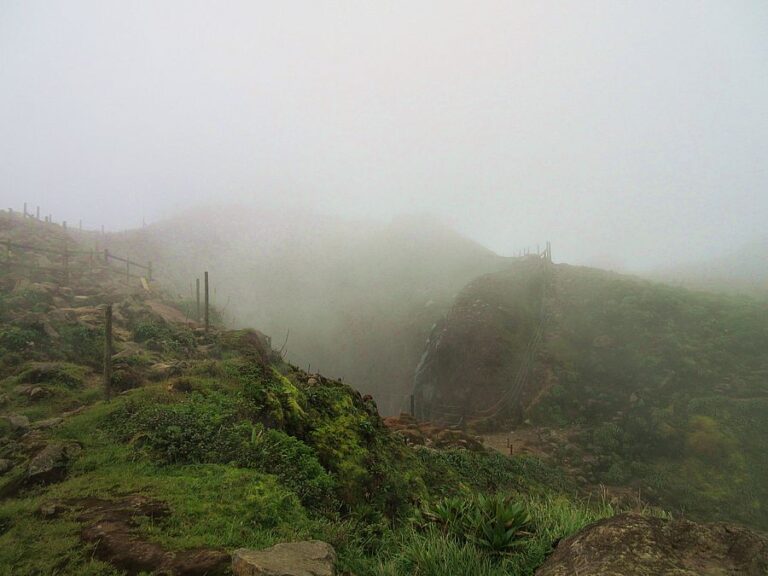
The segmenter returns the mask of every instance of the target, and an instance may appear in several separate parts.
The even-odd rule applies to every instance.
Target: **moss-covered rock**
[[[44,363],[32,363],[23,368],[15,377],[15,381],[20,384],[53,384],[62,386],[71,389],[82,387],[85,377],[88,372],[87,368],[76,364],[56,362],[46,362]]]
[[[635,514],[626,514],[599,521],[560,543],[554,553],[537,572],[535,576],[569,576],[573,574],[587,574],[597,576],[610,576],[616,574],[631,574],[639,576],[655,576],[665,574],[684,576],[699,576],[703,574],[737,574],[747,576],[762,576],[768,572],[768,537],[739,526],[723,524],[698,524],[682,519],[672,520],[642,516]]]

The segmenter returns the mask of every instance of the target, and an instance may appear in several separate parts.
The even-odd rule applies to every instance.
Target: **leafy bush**
[[[185,403],[163,404],[148,401],[127,402],[114,412],[111,423],[112,428],[126,440],[130,440],[136,447],[150,450],[155,458],[165,464],[184,463],[221,463],[235,459],[250,437],[250,428],[246,426],[234,427],[233,409],[225,403],[217,405],[215,399],[206,399],[193,392]]]
[[[457,449],[435,450],[420,447],[415,453],[425,469],[425,481],[434,495],[443,496],[455,494],[464,487],[468,487],[475,491],[494,492],[514,489],[528,493],[538,493],[543,487],[563,491],[570,491],[574,488],[561,469],[547,464],[534,456],[524,455],[509,457],[494,451],[480,452]]]
[[[90,328],[77,324],[79,325],[68,325],[61,328],[59,332],[61,339],[61,349],[65,358],[69,361],[76,362],[89,365],[93,367],[100,367],[103,361],[103,328],[98,329]]]
[[[0,329],[0,346],[6,350],[13,352],[20,352],[28,349],[41,339],[41,334],[34,330],[27,328],[23,328],[15,326],[10,326]]]
[[[114,413],[111,426],[126,440],[130,440],[137,449],[149,450],[154,458],[165,464],[188,464],[219,463],[251,468],[277,476],[284,485],[293,490],[305,505],[323,511],[335,510],[337,506],[333,491],[335,486],[333,479],[320,464],[313,448],[279,430],[266,430],[260,425],[253,427],[251,423],[240,419],[237,412],[239,406],[229,398],[216,394],[203,395],[193,391],[185,403],[161,404],[150,402],[128,402]]]
[[[311,508],[326,511],[336,510],[338,506],[334,495],[335,481],[321,465],[314,450],[303,442],[278,430],[254,428],[252,435],[251,448],[247,456],[247,464],[251,467],[278,477],[283,484],[293,490],[299,497],[303,504]]]
[[[82,387],[87,370],[88,369],[81,366],[66,363],[52,362],[44,363],[32,363],[25,369],[16,376],[16,381],[20,383],[36,384],[45,383],[59,385],[65,388],[72,389]]]
[[[195,345],[195,340],[193,335],[188,329],[177,326],[172,327],[164,323],[153,321],[140,321],[134,327],[134,341],[144,343],[148,348],[156,350],[160,352],[171,354],[178,354],[187,352],[193,349]]]

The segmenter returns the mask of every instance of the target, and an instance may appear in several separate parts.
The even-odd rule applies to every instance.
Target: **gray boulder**
[[[82,449],[79,444],[72,442],[66,443],[53,443],[48,445],[29,461],[26,477],[26,484],[48,483],[62,480],[66,474],[67,469],[70,461],[80,453]]]
[[[12,461],[8,459],[0,458],[0,475],[2,475],[9,471],[13,468],[13,463]]]
[[[321,541],[313,540],[300,542],[282,543],[262,550],[242,549],[236,550],[232,557],[232,569],[234,576],[335,576],[335,569],[336,555],[332,545]]]
[[[45,419],[34,422],[30,427],[34,430],[43,430],[52,428],[58,425],[63,421],[63,417],[54,417]]]
[[[29,419],[25,416],[17,414],[9,414],[4,417],[10,426],[12,431],[16,433],[21,434],[28,432],[30,428],[30,424]]]
[[[681,519],[672,520],[642,516],[637,514],[623,514],[591,524],[575,535],[560,542],[555,551],[537,571],[535,576],[612,576],[621,575],[646,576],[765,576],[768,572],[768,537],[744,527],[722,523],[700,524]]]

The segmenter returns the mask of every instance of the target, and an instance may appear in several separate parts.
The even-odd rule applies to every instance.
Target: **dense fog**
[[[320,214],[386,225],[395,214],[427,214],[503,256],[549,238],[563,260],[637,272],[723,256],[763,239],[768,207],[767,181],[768,119],[763,110],[768,96],[768,9],[763,2],[581,2],[566,7],[558,2],[342,2],[220,3],[25,2],[5,1],[0,4],[0,181],[3,206],[40,205],[45,214],[96,229],[121,230],[166,219],[191,206],[241,203]]]
[[[0,0],[0,574],[115,576],[119,574],[332,574],[366,576],[510,576],[723,574],[768,575],[768,2],[757,0],[327,0],[233,1]]]

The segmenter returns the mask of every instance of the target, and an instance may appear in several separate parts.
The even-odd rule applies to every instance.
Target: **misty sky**
[[[385,220],[398,213],[428,212],[502,254],[550,238],[556,259],[638,269],[721,251],[766,235],[768,211],[768,1],[730,1],[406,1],[146,2],[0,0],[0,206],[19,209],[25,200],[60,219],[116,229],[154,221],[201,202],[255,201],[300,206],[328,213]]]

